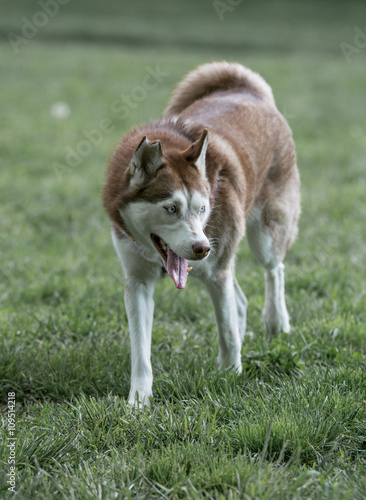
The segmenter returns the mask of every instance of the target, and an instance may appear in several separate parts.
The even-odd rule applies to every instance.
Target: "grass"
[[[84,17],[81,0],[74,0],[15,56],[7,40],[2,43],[0,165],[0,382],[0,464],[0,497],[12,498],[7,489],[8,457],[7,392],[16,392],[16,498],[107,498],[362,499],[366,490],[366,312],[365,286],[366,238],[365,170],[366,134],[364,123],[366,48],[348,64],[338,46],[341,41],[352,43],[354,26],[359,24],[361,4],[325,3],[312,13],[294,2],[264,13],[251,3],[236,7],[221,24],[211,4],[182,7],[173,1],[165,12],[160,1],[153,10],[145,1],[137,6],[124,2],[123,30],[118,27],[119,4],[111,2],[104,15],[93,1]],[[285,114],[294,132],[302,181],[302,215],[298,241],[286,257],[287,301],[293,327],[291,336],[267,340],[261,321],[264,288],[263,274],[243,241],[238,255],[237,277],[249,300],[248,335],[242,351],[243,375],[216,371],[217,344],[213,311],[205,291],[192,279],[184,292],[175,291],[172,280],[162,280],[157,289],[152,351],[155,396],[152,408],[136,412],[127,406],[130,366],[128,331],[123,302],[123,277],[110,240],[109,223],[101,205],[101,193],[108,157],[119,138],[135,124],[160,116],[172,88],[185,72],[202,62],[224,58],[241,62],[262,73],[272,86],[279,109]],[[131,97],[144,80],[148,67],[162,70],[166,76],[123,119],[111,106],[121,93]],[[74,165],[67,164],[68,147],[77,150],[87,133],[98,128],[102,119],[111,120],[111,130]],[[24,1],[16,12],[10,2],[0,24],[1,32],[19,31],[21,15],[31,16],[34,11]],[[57,101],[69,104],[70,117],[57,121],[49,111]],[[67,166],[63,171],[55,169],[55,162]]]

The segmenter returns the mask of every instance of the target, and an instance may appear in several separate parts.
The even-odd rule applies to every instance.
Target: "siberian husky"
[[[265,328],[271,334],[290,331],[289,317],[285,302],[283,261],[287,250],[296,238],[300,206],[299,181],[294,144],[289,126],[276,107],[271,88],[260,76],[240,64],[219,62],[202,65],[188,74],[173,91],[163,119],[136,127],[123,138],[111,157],[103,193],[104,205],[112,223],[112,239],[125,274],[124,296],[130,331],[132,369],[129,402],[147,404],[152,395],[151,338],[154,306],[153,295],[156,282],[167,273],[180,290],[186,286],[188,272],[206,285],[214,307],[218,333],[219,366],[241,372],[241,345],[245,335],[247,300],[235,277],[235,252],[245,233],[252,253],[263,267],[265,276],[265,298],[263,316]]]

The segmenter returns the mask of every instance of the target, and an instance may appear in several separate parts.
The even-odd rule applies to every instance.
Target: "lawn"
[[[207,498],[220,499],[365,499],[366,471],[366,138],[365,115],[366,48],[358,49],[348,62],[339,44],[354,45],[355,25],[365,32],[366,9],[361,2],[304,3],[296,2],[155,2],[109,1],[104,9],[98,1],[71,0],[15,54],[7,33],[21,33],[23,16],[31,20],[40,9],[38,2],[6,2],[1,20],[0,167],[0,498],[14,498],[9,486],[11,444],[15,442],[15,489],[17,499]],[[123,302],[123,276],[111,242],[109,222],[102,208],[101,195],[108,158],[119,138],[134,125],[160,116],[173,87],[186,72],[203,62],[225,59],[240,62],[261,73],[272,86],[278,107],[293,128],[302,183],[302,213],[298,240],[285,259],[287,303],[292,322],[292,334],[267,340],[261,320],[264,290],[263,273],[250,254],[246,241],[241,244],[237,262],[237,278],[249,300],[248,334],[242,350],[243,372],[240,376],[216,370],[217,347],[214,314],[206,292],[191,278],[185,291],[176,291],[172,280],[163,280],[156,290],[152,353],[154,376],[154,401],[151,409],[131,410],[126,404],[129,387],[130,363],[128,328]],[[11,437],[8,422],[8,393],[15,393],[15,441]],[[65,118],[55,116],[54,103],[67,103]],[[147,73],[157,75],[154,90],[143,87]],[[216,7],[233,5],[221,20]],[[121,95],[128,96],[130,104],[121,111]]]

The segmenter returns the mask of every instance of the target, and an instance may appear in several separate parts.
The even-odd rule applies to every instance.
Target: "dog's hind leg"
[[[285,286],[283,261],[287,249],[296,237],[297,231],[297,222],[299,211],[299,197],[297,201],[292,200],[288,205],[284,204],[271,207],[272,214],[269,210],[268,205],[253,207],[247,219],[247,238],[251,251],[260,264],[264,267],[265,277],[265,297],[263,313],[263,319],[267,333],[274,334],[284,331],[289,334],[290,328],[289,317],[285,301]]]
[[[239,284],[235,276],[234,277],[234,287],[237,307],[238,313],[238,320],[239,324],[238,324],[241,343],[242,341],[243,343],[246,331],[247,313],[247,309],[248,301]]]
[[[286,305],[285,300],[284,271],[284,267],[283,263],[279,263],[277,266],[271,269],[265,269],[265,297],[263,313],[263,319],[266,330],[269,334],[275,334],[281,332],[290,333],[290,325],[289,316]]]
[[[263,315],[265,327],[268,333],[275,334],[282,331],[288,333],[290,329],[289,317],[285,301],[284,267],[283,262],[287,250],[296,239],[298,219],[300,214],[300,194],[299,189],[300,183],[293,144],[285,141],[288,146],[276,152],[276,156],[268,173],[257,202],[248,215],[246,221],[248,243],[253,254],[265,270],[265,297]]]
[[[290,330],[289,316],[287,310],[285,300],[284,277],[284,267],[281,257],[274,249],[273,238],[271,231],[263,222],[262,217],[262,210],[257,207],[254,207],[247,219],[247,229],[246,234],[251,251],[260,264],[264,267],[265,277],[265,296],[263,314],[263,319],[267,332],[271,334],[275,334],[283,331],[288,333]]]
[[[240,328],[239,323],[246,314],[245,298],[234,278],[231,268],[227,270],[222,271],[214,276],[204,280],[213,303],[218,331],[218,335],[219,355],[218,359],[220,368],[234,368],[239,374],[242,370],[241,359],[241,338],[244,331]],[[240,295],[238,289],[241,293]]]

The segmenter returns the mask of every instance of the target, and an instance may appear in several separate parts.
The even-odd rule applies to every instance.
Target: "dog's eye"
[[[205,205],[204,207],[203,205],[200,209],[200,213],[204,213],[206,209]]]
[[[167,211],[167,212],[171,214],[176,213],[176,206],[172,205],[172,206],[165,207],[165,208]]]

